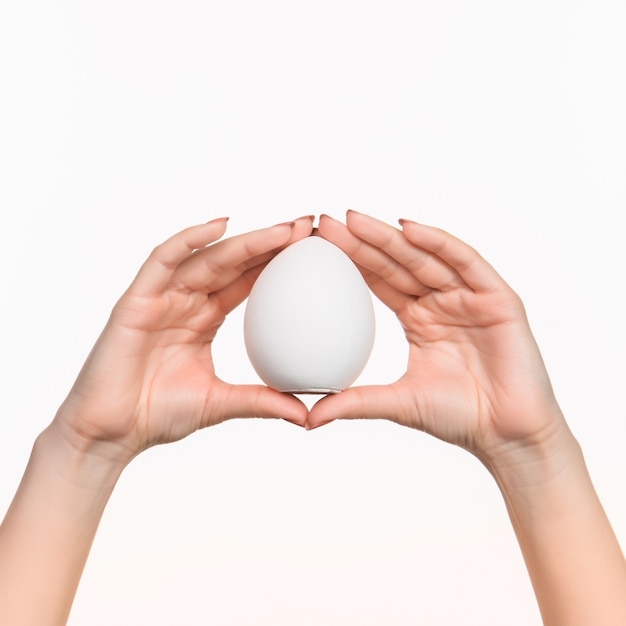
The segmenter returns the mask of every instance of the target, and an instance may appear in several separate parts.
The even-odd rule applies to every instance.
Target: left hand
[[[339,394],[323,398],[310,411],[306,426],[315,427],[335,419],[358,418],[383,418],[424,431],[443,440],[466,448],[488,465],[505,452],[521,451],[524,458],[533,457],[528,452],[563,434],[568,441],[569,432],[554,396],[546,370],[528,323],[522,302],[515,292],[473,248],[446,232],[404,220],[402,231],[364,214],[349,212],[345,225],[327,216],[320,218],[319,234],[338,246],[358,265],[371,289],[397,316],[404,329],[409,348],[409,358],[405,374],[393,384],[350,388]]]

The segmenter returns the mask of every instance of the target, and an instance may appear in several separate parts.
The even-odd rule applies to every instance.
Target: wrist
[[[526,491],[546,486],[565,478],[573,471],[586,470],[581,448],[568,426],[561,414],[557,419],[546,420],[547,427],[531,436],[499,444],[478,456],[496,480],[502,491]]]
[[[55,420],[37,438],[27,467],[17,492],[0,527],[0,623],[5,624],[65,624],[82,571],[105,507],[124,466],[109,449],[88,446],[84,449],[72,444],[63,431],[63,422]],[[36,602],[33,602],[33,590],[36,590]]]
[[[501,447],[498,453],[483,461],[495,480],[503,497],[513,526],[523,550],[526,541],[545,543],[540,537],[553,537],[569,526],[574,516],[581,521],[589,515],[595,519],[598,508],[597,498],[586,465],[581,447],[564,420],[549,433],[530,441],[513,442]],[[587,523],[593,525],[595,521],[588,519]]]
[[[80,435],[65,422],[59,413],[48,427],[40,434],[35,443],[35,449],[46,456],[59,476],[71,484],[94,491],[111,492],[123,470],[134,456],[121,446],[113,442],[93,440]]]
[[[626,582],[626,565],[618,542],[591,481],[580,446],[563,420],[550,433],[531,441],[511,443],[484,461],[500,488],[533,585],[545,624],[625,624],[626,608],[624,593]]]

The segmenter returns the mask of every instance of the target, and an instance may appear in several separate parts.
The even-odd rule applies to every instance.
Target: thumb
[[[398,422],[399,402],[392,385],[375,385],[349,388],[337,394],[328,395],[321,399],[312,407],[306,420],[306,428],[311,429],[319,427],[337,419],[386,419]]]
[[[226,419],[254,417],[283,419],[304,427],[308,413],[306,405],[293,395],[279,392],[263,385],[228,385],[228,391],[224,397],[222,416]]]

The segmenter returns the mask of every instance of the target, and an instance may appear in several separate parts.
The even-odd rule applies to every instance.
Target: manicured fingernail
[[[216,218],[211,220],[206,223],[209,224],[220,222],[224,222],[229,220],[229,217],[219,217],[221,218]]]
[[[401,226],[404,226],[406,224],[417,224],[417,222],[407,219],[401,218],[397,220]]]
[[[295,221],[286,221],[288,222],[284,222],[273,225],[275,226],[287,226],[292,227],[295,225]]]
[[[297,221],[301,219],[308,219],[312,221],[315,219],[315,215],[306,215],[298,218],[297,218],[296,222]]]

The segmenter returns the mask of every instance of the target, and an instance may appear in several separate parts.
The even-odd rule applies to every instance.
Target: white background
[[[626,7],[620,0],[440,1],[113,1],[102,3],[7,0],[0,9],[0,267],[1,319],[0,508],[4,512],[17,486],[35,437],[53,416],[117,298],[154,245],[185,226],[228,214],[231,234],[321,211],[341,219],[349,207],[392,221],[404,216],[448,229],[478,247],[523,297],[564,411],[583,446],[594,481],[623,546],[626,542],[626,477],[624,388],[626,381],[623,215],[626,205]],[[497,488],[486,471],[468,453],[388,423],[341,423],[308,433],[286,423],[239,420],[144,454],[126,470],[105,514],[75,604],[71,625],[201,624],[238,625],[528,625],[540,623],[532,591]],[[401,373],[406,352],[395,320],[379,306],[377,344],[362,381],[389,382]],[[217,372],[232,382],[255,382],[241,339],[240,309],[226,323],[216,347]]]

